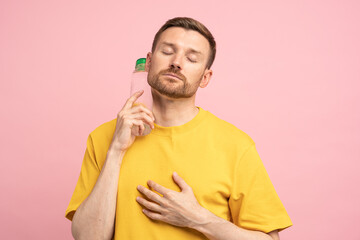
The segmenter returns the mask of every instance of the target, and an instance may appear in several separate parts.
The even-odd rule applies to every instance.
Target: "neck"
[[[197,114],[199,110],[195,105],[195,93],[193,97],[189,98],[174,99],[160,94],[160,93],[153,89],[152,88],[153,104],[153,113],[155,117],[155,124],[165,127],[177,126],[182,125],[192,120]]]

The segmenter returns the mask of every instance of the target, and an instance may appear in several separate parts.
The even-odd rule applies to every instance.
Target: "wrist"
[[[111,145],[108,150],[107,153],[107,158],[115,159],[121,161],[123,157],[125,154],[126,150],[122,150],[122,149]]]
[[[115,138],[114,138],[111,143],[109,147],[108,152],[116,153],[121,154],[119,153],[124,153],[126,152],[126,148],[124,147],[122,143]]]
[[[211,212],[205,208],[201,207],[202,208],[199,215],[197,213],[198,217],[196,220],[192,221],[189,227],[200,232],[204,232],[211,224],[217,221],[219,217],[218,217]]]

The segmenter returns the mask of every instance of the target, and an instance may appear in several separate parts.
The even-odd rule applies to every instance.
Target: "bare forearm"
[[[109,149],[104,165],[96,183],[92,191],[85,201],[78,208],[73,218],[72,225],[72,233],[75,239],[111,239],[113,235],[116,206],[117,191],[120,167],[124,153],[125,152],[115,151],[110,148]]]
[[[247,230],[239,227],[230,222],[215,215],[209,212],[206,220],[204,224],[197,225],[192,228],[202,233],[210,240],[273,240],[273,238],[264,232]]]

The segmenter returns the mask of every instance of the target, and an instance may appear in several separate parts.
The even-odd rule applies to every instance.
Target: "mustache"
[[[175,75],[183,81],[186,81],[186,77],[182,74],[179,72],[180,71],[174,68],[168,68],[170,69],[166,69],[159,72],[159,76],[164,74],[168,74],[170,73]]]

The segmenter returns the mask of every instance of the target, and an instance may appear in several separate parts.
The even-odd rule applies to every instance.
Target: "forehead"
[[[179,48],[188,49],[192,49],[201,52],[205,54],[209,52],[210,50],[210,45],[207,39],[202,35],[196,31],[192,30],[185,29],[180,27],[171,27],[167,29],[160,35],[157,45],[157,49],[164,42],[173,44],[174,45]]]

